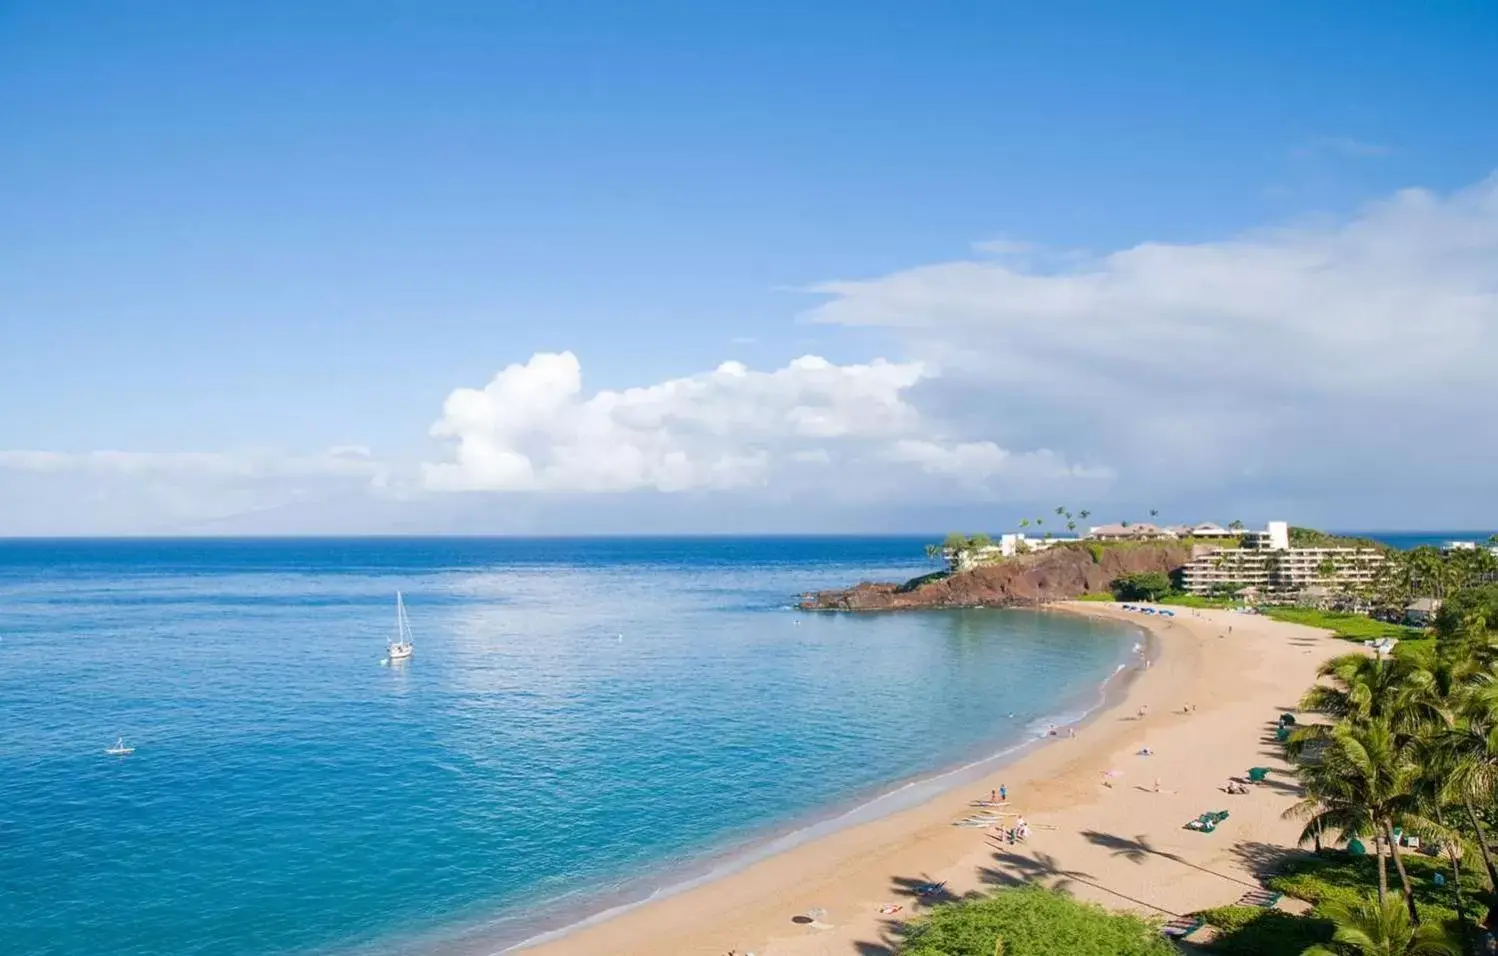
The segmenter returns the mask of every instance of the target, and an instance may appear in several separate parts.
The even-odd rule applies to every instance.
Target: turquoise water
[[[869,616],[807,615],[786,609],[799,591],[871,578],[896,579],[927,571],[918,540],[893,539],[500,540],[364,539],[335,541],[0,542],[0,951],[12,954],[214,954],[487,952],[690,876],[768,838],[844,810],[907,782],[1032,738],[1045,721],[1095,705],[1100,684],[1126,657],[1136,634],[1119,626],[1032,612],[970,611]],[[418,650],[408,665],[381,666],[398,587],[405,593]],[[122,734],[136,754],[113,759],[102,752]]]

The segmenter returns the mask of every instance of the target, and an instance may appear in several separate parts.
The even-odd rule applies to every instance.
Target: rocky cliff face
[[[1061,547],[934,579],[918,579],[902,584],[865,582],[846,589],[805,594],[799,606],[807,610],[869,611],[931,608],[1025,606],[1104,592],[1115,578],[1126,574],[1155,571],[1171,573],[1190,561],[1193,552],[1189,545],[1162,543],[1100,548],[1096,555],[1084,547]]]

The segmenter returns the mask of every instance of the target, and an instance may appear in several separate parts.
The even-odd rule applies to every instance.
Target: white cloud
[[[1374,442],[1388,453],[1384,466],[1418,482],[1429,463],[1398,451],[1401,434],[1464,441],[1456,425],[1479,409],[1498,408],[1493,368],[1498,355],[1498,176],[1446,197],[1407,189],[1345,221],[1304,225],[1200,244],[1146,243],[1049,271],[1006,259],[936,263],[868,279],[822,283],[814,290],[831,297],[809,316],[823,324],[882,327],[902,335],[910,355],[928,365],[939,389],[960,390],[962,406],[987,409],[999,444],[1064,442],[1069,455],[1115,464],[1122,483],[1246,474],[1262,484],[1293,476],[1307,495],[1324,496],[1329,484],[1360,480],[1352,465],[1366,461],[1354,450]]]
[[[1111,469],[1068,465],[1063,458],[1048,448],[1016,455],[990,441],[960,442],[945,444],[919,439],[905,439],[895,443],[887,453],[891,460],[916,464],[927,474],[953,476],[969,481],[982,481],[1005,474],[1046,477],[1071,476],[1081,478],[1113,478]]]
[[[289,456],[266,452],[139,452],[104,450],[81,453],[69,453],[35,450],[0,450],[0,469],[51,473],[66,472],[128,477],[231,480],[322,477],[357,477],[382,480],[386,469],[371,457],[369,449],[362,446],[337,446],[317,455]]]
[[[912,388],[928,376],[921,362],[836,365],[816,356],[804,356],[777,370],[763,373],[729,361],[712,371],[641,387],[584,396],[580,364],[572,352],[535,354],[527,363],[506,367],[483,389],[461,388],[449,395],[432,435],[455,441],[454,461],[424,465],[426,485],[433,490],[614,492],[647,489],[668,492],[704,489],[719,490],[763,485],[799,466],[910,463],[929,474],[950,473],[898,451],[907,438],[921,435],[923,446],[946,449],[939,422],[926,420],[908,398]],[[970,455],[972,443],[952,444],[953,455]],[[1054,455],[1056,473],[1067,474],[1069,468]],[[998,475],[1002,469],[988,468],[981,477]],[[1009,455],[988,442],[993,454]]]

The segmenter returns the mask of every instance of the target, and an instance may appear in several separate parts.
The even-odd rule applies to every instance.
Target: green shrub
[[[1090,555],[1094,564],[1100,564],[1102,560],[1104,551],[1103,545],[1097,542],[1087,542],[1086,548]]]
[[[900,585],[895,589],[895,593],[909,593],[926,584],[941,580],[951,576],[951,571],[942,570],[933,572],[911,579]]]
[[[1076,599],[1082,601],[1114,603],[1116,599],[1111,593],[1103,592],[1097,593],[1087,593],[1080,596]]]
[[[1211,952],[1247,956],[1297,956],[1312,945],[1329,941],[1333,930],[1332,922],[1315,916],[1299,916],[1279,910],[1247,906],[1225,906],[1197,913],[1218,931],[1210,948]]]
[[[1062,893],[1035,886],[1009,888],[937,907],[930,915],[912,924],[899,951],[900,956],[993,956],[996,940],[1003,939],[1005,956],[1173,956],[1177,950],[1161,936],[1153,925],[1133,915],[1109,912],[1094,904],[1079,902]]]
[[[1126,601],[1137,600],[1154,601],[1169,595],[1173,588],[1170,577],[1162,572],[1141,572],[1122,575],[1114,580],[1110,586],[1116,599]]]

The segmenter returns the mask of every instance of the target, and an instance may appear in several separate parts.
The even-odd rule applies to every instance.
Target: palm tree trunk
[[[1449,860],[1452,870],[1452,883],[1455,908],[1458,918],[1458,923],[1462,938],[1464,952],[1471,953],[1473,949],[1470,925],[1466,915],[1460,882],[1460,869],[1457,846],[1454,842],[1447,846]]]
[[[1377,861],[1378,891],[1378,900],[1381,907],[1386,904],[1388,889],[1387,866],[1385,854],[1385,848],[1381,840],[1375,837],[1374,841]]]
[[[1397,872],[1401,882],[1403,892],[1412,923],[1418,926],[1420,922],[1416,903],[1413,894],[1412,886],[1402,860],[1394,833],[1391,821],[1385,821],[1384,827],[1385,833]]]
[[[1477,843],[1483,859],[1489,882],[1489,889],[1498,889],[1498,871],[1493,860],[1485,831],[1481,823],[1476,809],[1469,797],[1463,797],[1463,804],[1477,837]]]

